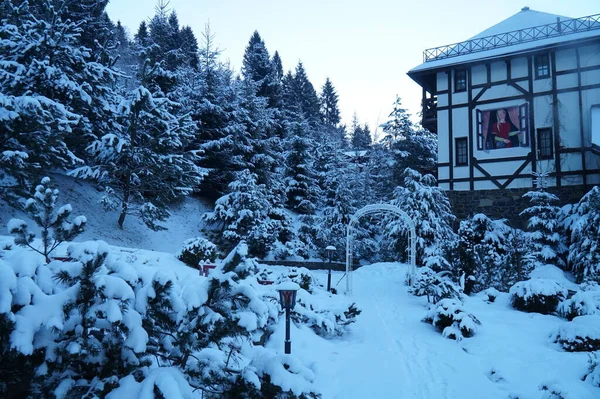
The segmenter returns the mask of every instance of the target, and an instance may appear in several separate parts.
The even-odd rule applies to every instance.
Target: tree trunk
[[[125,218],[127,213],[128,207],[128,203],[130,195],[130,178],[128,175],[125,183],[123,195],[122,208],[118,221],[118,225],[120,229],[123,229],[123,226]]]

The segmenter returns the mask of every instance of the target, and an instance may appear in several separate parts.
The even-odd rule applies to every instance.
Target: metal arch
[[[416,269],[416,231],[414,222],[405,212],[396,206],[388,204],[371,204],[360,209],[351,217],[347,227],[346,258],[346,294],[351,294],[352,290],[352,255],[353,233],[354,227],[361,217],[369,214],[385,212],[390,212],[398,215],[409,228],[410,232],[408,240],[410,251],[409,283],[411,283]]]

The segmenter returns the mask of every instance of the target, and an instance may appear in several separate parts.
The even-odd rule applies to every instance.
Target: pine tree
[[[383,146],[391,152],[395,163],[393,167],[392,184],[401,184],[403,172],[405,168],[410,167],[422,173],[431,173],[435,168],[437,157],[437,137],[426,130],[420,129],[414,126],[410,119],[410,116],[402,106],[401,99],[397,97],[388,121],[381,125],[383,131],[385,135],[382,140]]]
[[[510,242],[523,244],[518,233],[514,235],[511,228],[505,224],[503,220],[492,220],[482,214],[476,214],[470,218],[462,221],[458,230],[459,240],[457,244],[457,255],[453,265],[455,269],[457,279],[464,279],[464,292],[468,294],[492,287],[503,290],[510,288],[503,284],[514,278],[515,275],[522,276],[528,273],[528,264],[524,259],[520,259],[524,254],[511,251],[508,247]],[[522,260],[524,263],[516,263],[509,266],[509,262]]]
[[[56,1],[49,1],[36,3],[3,1],[0,5],[0,51],[3,61],[0,65],[0,92],[2,96],[0,111],[3,116],[0,121],[0,174],[18,179],[12,182],[15,186],[24,184],[26,178],[38,169],[57,168],[69,168],[82,162],[83,150],[96,136],[115,130],[113,112],[115,101],[113,86],[116,74],[110,67],[106,57],[97,58],[82,43],[82,26],[105,23],[96,19],[102,2],[94,3],[94,7],[80,9],[79,20],[74,21]]]
[[[351,132],[351,137],[350,141],[353,149],[358,150],[364,150],[368,149],[371,145],[371,137],[370,130],[367,124],[361,126],[356,112],[353,116]]]
[[[187,119],[179,119],[172,113],[177,104],[165,98],[155,97],[145,86],[141,86],[131,92],[119,107],[120,132],[113,134],[107,134],[88,147],[93,160],[93,165],[75,169],[72,174],[79,177],[98,180],[109,187],[103,204],[110,209],[119,209],[118,227],[123,228],[126,215],[133,213],[139,215],[148,227],[155,230],[163,229],[157,222],[164,221],[168,217],[167,204],[177,198],[192,193],[205,175],[204,170],[195,165],[196,155],[194,151],[186,151],[187,143],[190,139],[190,125]]]
[[[46,364],[47,372],[36,381],[45,397],[60,387],[66,388],[67,396],[73,397],[96,396],[104,396],[118,386],[118,380],[151,364],[143,342],[131,342],[140,337],[132,334],[136,318],[141,323],[141,316],[132,308],[133,288],[122,280],[117,291],[113,280],[119,278],[105,272],[109,246],[100,241],[95,248],[86,248],[75,256],[82,264],[81,268],[62,270],[55,275],[55,279],[74,293],[74,298],[63,306],[66,321],[56,337],[51,356],[47,356]]]
[[[309,140],[303,137],[303,134],[295,134],[291,139],[287,146],[289,149],[286,155],[286,195],[287,199],[286,203],[289,208],[300,214],[314,214],[318,205],[319,189],[318,182],[313,174],[313,150]]]
[[[8,229],[10,234],[15,236],[15,243],[20,246],[27,247],[44,256],[46,262],[50,262],[49,255],[53,251],[63,242],[71,240],[83,232],[86,222],[85,216],[79,216],[70,221],[69,220],[72,210],[71,205],[67,204],[58,208],[56,203],[59,192],[57,189],[50,188],[50,178],[44,177],[36,188],[32,198],[29,198],[26,202],[25,209],[31,219],[34,220],[41,230],[42,247],[39,249],[32,243],[36,235],[29,231],[27,223],[22,220],[16,219],[9,220]]]
[[[415,222],[416,238],[416,261],[418,265],[425,265],[432,268],[441,267],[445,264],[443,257],[445,244],[454,240],[455,236],[451,226],[456,217],[452,213],[449,200],[444,193],[437,185],[435,178],[431,175],[422,175],[414,170],[407,168],[404,173],[404,184],[395,190],[392,204],[397,206],[405,212]],[[387,234],[392,236],[398,232],[407,230],[403,221],[391,220],[386,227]]]
[[[567,250],[558,219],[559,208],[554,205],[558,201],[558,197],[550,193],[541,190],[527,192],[523,197],[530,200],[531,206],[520,213],[520,215],[529,217],[527,228],[533,245],[532,254],[540,264],[551,264],[564,269],[567,266],[564,260]]]
[[[328,76],[322,88],[320,97],[321,111],[323,121],[326,127],[333,128],[337,128],[341,120],[340,111],[338,105],[338,95]]]
[[[569,262],[579,282],[593,281],[600,282],[600,248],[598,244],[600,241],[600,189],[597,185],[585,195],[573,209],[572,213],[574,217],[574,221],[570,227],[571,233],[571,243],[569,249]]]
[[[251,80],[257,84],[257,90],[256,94],[260,97],[264,97],[268,98],[268,104],[274,106],[277,102],[276,88],[277,84],[277,75],[279,71],[275,70],[274,65],[271,61],[270,56],[265,44],[257,30],[252,35],[247,46],[243,57],[242,74],[245,80]]]

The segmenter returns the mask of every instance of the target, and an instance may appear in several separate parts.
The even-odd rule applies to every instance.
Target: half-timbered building
[[[525,7],[518,13],[466,41],[425,50],[423,63],[407,73],[423,88],[423,126],[439,135],[438,185],[446,190],[468,192],[517,189],[521,191],[535,186],[535,174],[547,174],[546,185],[553,187],[589,187],[600,183],[600,14],[578,18],[571,18],[535,11]]]

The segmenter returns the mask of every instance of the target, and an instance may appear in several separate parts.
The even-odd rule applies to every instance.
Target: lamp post
[[[297,292],[300,288],[298,284],[290,281],[279,284],[277,291],[279,292],[281,305],[286,313],[286,332],[284,344],[284,354],[291,354],[290,324],[290,314],[293,309],[295,305]]]
[[[333,253],[336,249],[334,246],[330,245],[325,248],[328,252],[328,261],[329,265],[327,285],[327,291],[330,292],[331,290],[331,265]]]

